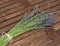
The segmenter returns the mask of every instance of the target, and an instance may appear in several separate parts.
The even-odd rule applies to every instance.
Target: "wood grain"
[[[4,33],[2,32],[7,32],[11,29],[22,19],[23,19],[25,13],[32,10],[36,4],[37,6],[38,4],[38,9],[40,9],[36,12],[38,13],[42,11],[47,11],[47,13],[51,13],[55,11],[60,11],[60,0],[50,0],[50,5],[49,7],[48,0],[0,0],[0,34]],[[60,30],[60,12],[56,14],[55,15],[54,19],[58,22],[49,29],[50,31],[48,34],[44,31],[46,30],[41,29],[37,29],[29,31],[21,35],[20,35],[13,39],[12,43],[10,43],[6,46],[18,46],[16,45],[23,46],[43,46],[41,45],[46,46],[58,46],[60,43],[60,32],[59,34]],[[54,37],[54,36],[55,33],[55,36],[58,36],[56,37]],[[53,40],[49,39],[52,38],[53,38]]]

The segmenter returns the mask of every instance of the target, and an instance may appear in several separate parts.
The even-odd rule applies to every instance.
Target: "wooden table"
[[[55,11],[60,11],[60,0],[49,0],[51,1],[45,0],[0,0],[0,34],[4,33],[2,32],[7,32],[11,29],[22,19],[23,19],[25,13],[29,12],[33,9],[35,5],[38,5],[39,9],[37,12],[37,13],[41,11],[47,11],[47,13],[51,13]],[[60,13],[58,13],[58,15],[57,13],[55,17],[54,17],[57,22],[58,20],[58,23],[48,29],[51,30],[49,32],[45,32],[45,30],[41,29],[32,30],[23,34],[19,36],[18,36],[10,42],[7,46],[60,46],[59,43],[60,45],[60,32],[59,34],[60,30],[60,21],[59,23],[60,19]],[[48,4],[49,3],[51,4]]]

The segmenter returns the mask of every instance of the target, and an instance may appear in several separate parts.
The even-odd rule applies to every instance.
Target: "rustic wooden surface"
[[[38,9],[37,13],[44,10],[45,12],[46,10],[48,14],[49,13],[56,11],[60,11],[60,0],[50,0],[50,5],[49,7],[49,3],[48,5],[49,1],[47,0],[0,0],[0,34],[4,33],[2,32],[7,32],[17,24],[23,17],[26,12],[30,12],[34,7],[36,5],[40,6],[39,7],[39,11]],[[7,46],[60,46],[60,21],[59,23],[60,19],[60,13],[56,14],[55,18],[54,16],[55,19],[58,23],[53,26],[50,28],[48,29],[52,31],[48,32],[46,32],[42,29],[32,30],[23,34],[19,36],[18,36],[10,42]],[[50,7],[50,9],[48,8]]]

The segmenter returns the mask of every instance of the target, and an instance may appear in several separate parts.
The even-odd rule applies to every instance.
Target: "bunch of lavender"
[[[52,16],[52,15],[46,13],[42,11],[43,12],[37,13],[35,12],[37,12],[37,8],[33,8],[35,9],[29,14],[25,14],[28,15],[20,21],[17,25],[8,32],[6,33],[2,36],[0,36],[0,46],[6,46],[9,41],[10,43],[10,39],[11,40],[19,35],[20,35],[32,29],[43,28],[50,26],[51,26],[56,23]]]

